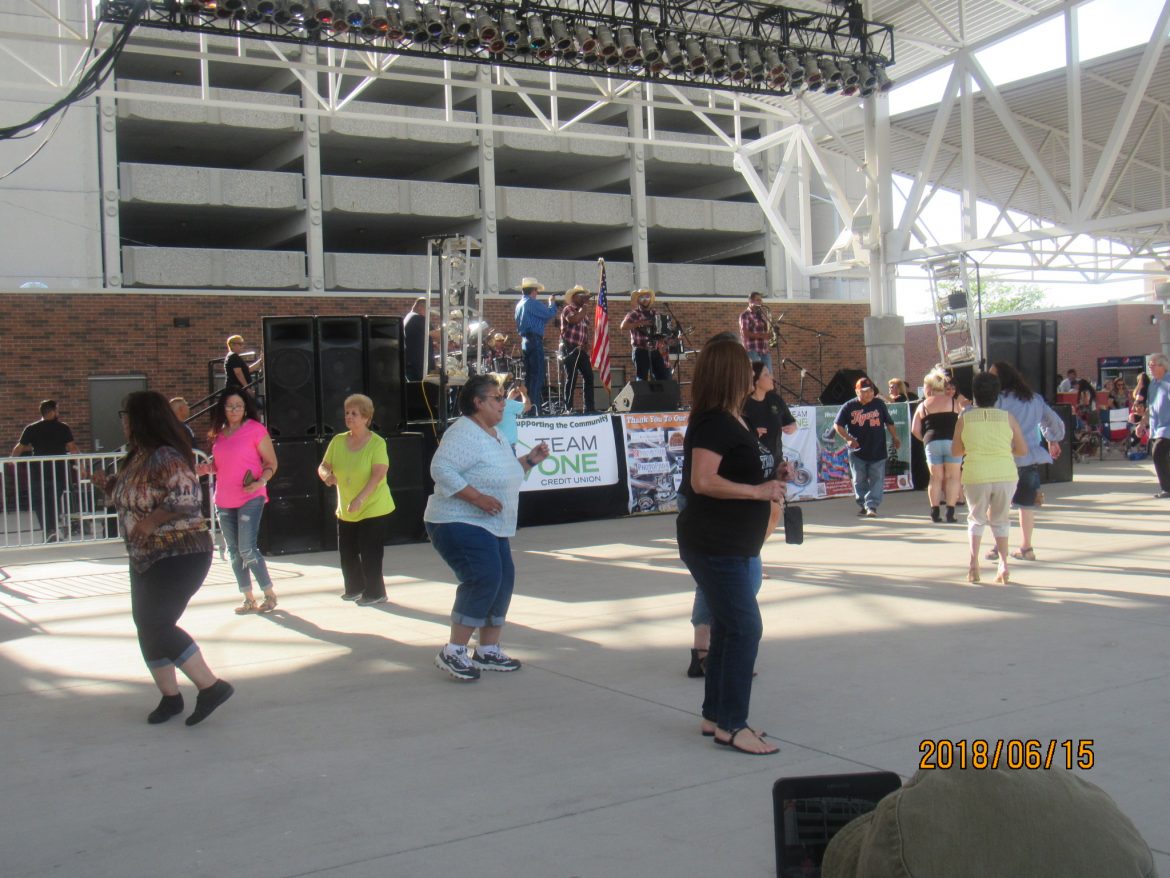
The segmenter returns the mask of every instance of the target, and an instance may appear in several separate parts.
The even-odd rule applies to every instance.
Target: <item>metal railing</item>
[[[90,453],[78,455],[17,457],[4,460],[0,472],[0,548],[39,547],[51,544],[93,543],[121,539],[117,516],[104,494],[92,482],[90,474],[95,471],[116,472],[122,453]],[[214,492],[213,477],[208,477],[204,503],[204,512],[214,535],[218,525],[210,498]],[[196,462],[206,462],[209,456],[196,449]]]

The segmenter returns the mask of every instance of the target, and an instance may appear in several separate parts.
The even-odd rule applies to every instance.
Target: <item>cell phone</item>
[[[872,810],[882,798],[902,787],[899,776],[891,772],[874,772],[782,778],[773,785],[774,827],[778,878],[819,878],[824,854],[829,842],[840,829],[855,818]]]
[[[246,487],[250,486],[256,479],[253,475],[251,470],[249,469],[245,471],[243,479],[243,486]]]

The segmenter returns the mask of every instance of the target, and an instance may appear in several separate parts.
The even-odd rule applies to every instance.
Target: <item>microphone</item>
[[[778,323],[782,321],[784,318],[784,314],[783,312],[776,318],[775,318],[774,322]]]

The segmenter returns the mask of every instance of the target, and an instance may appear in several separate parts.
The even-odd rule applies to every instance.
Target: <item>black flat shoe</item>
[[[686,673],[689,678],[701,678],[705,676],[705,664],[708,651],[692,648],[690,664]]]
[[[187,726],[193,726],[203,721],[214,711],[234,694],[234,687],[226,681],[220,679],[210,686],[198,692],[196,706],[193,712],[185,721]]]
[[[184,702],[181,694],[163,695],[158,705],[148,716],[147,720],[149,724],[160,724],[181,713],[184,708]]]

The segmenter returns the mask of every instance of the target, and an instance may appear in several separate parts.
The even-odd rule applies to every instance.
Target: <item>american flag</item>
[[[611,378],[607,291],[606,272],[604,260],[599,258],[600,270],[599,292],[595,306],[594,325],[595,335],[591,355],[591,365],[599,374],[602,383],[607,391],[611,390]]]

